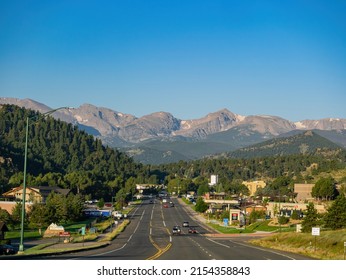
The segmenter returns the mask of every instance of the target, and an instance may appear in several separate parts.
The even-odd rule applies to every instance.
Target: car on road
[[[189,227],[189,222],[185,221],[182,223],[183,228],[184,227]]]
[[[0,245],[0,255],[12,255],[17,253],[17,250],[15,249],[16,248],[10,245],[4,244],[2,245]]]
[[[188,233],[196,234],[197,232],[197,231],[194,227],[190,227],[188,230]]]
[[[174,235],[178,235],[181,234],[181,230],[179,226],[174,226],[172,230],[172,234]]]

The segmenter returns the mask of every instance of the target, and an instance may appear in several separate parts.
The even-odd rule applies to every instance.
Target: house
[[[25,202],[34,202],[45,203],[46,200],[50,193],[53,192],[58,194],[62,194],[66,196],[71,191],[68,189],[63,189],[58,187],[50,186],[31,186],[26,188]],[[12,201],[22,201],[23,193],[23,186],[18,186],[20,187],[12,188],[11,190],[4,193],[1,195],[6,199]]]

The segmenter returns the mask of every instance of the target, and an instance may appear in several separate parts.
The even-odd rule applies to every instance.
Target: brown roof
[[[62,194],[66,196],[70,191],[69,189],[63,189],[59,187],[55,186],[27,186],[27,189],[31,189],[33,191],[37,193],[46,194],[47,197],[52,191],[54,191],[53,192]],[[18,186],[20,187],[13,188],[10,190],[4,193],[3,192],[3,196],[10,196],[24,187],[22,186]]]

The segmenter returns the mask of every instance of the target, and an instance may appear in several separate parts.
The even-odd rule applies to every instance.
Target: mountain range
[[[119,112],[110,109],[83,103],[80,107],[67,110],[60,110],[54,113],[53,117],[76,125],[90,134],[101,139],[104,144],[124,151],[140,162],[153,164],[166,163],[182,160],[192,160],[219,153],[230,152],[276,138],[292,136],[302,132],[312,130],[319,135],[342,147],[346,148],[346,119],[329,118],[317,120],[304,120],[297,122],[292,122],[277,116],[267,116],[263,115],[245,116],[233,113],[226,108],[198,119],[188,120],[182,120],[174,117],[170,112],[156,112],[139,118],[133,115]],[[21,99],[0,97],[0,104],[12,104],[44,113],[53,109],[41,103],[30,99]]]

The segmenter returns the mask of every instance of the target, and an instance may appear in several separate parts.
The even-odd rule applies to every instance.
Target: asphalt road
[[[155,200],[151,205],[148,200],[137,206],[128,217],[132,221],[122,233],[107,246],[91,250],[85,250],[73,253],[57,255],[32,257],[32,259],[76,259],[81,260],[85,259],[102,260],[144,260],[148,259],[169,260],[299,260],[308,259],[307,257],[295,254],[253,246],[245,241],[251,238],[257,238],[253,235],[225,237],[213,234],[214,232],[198,220],[194,218],[190,212],[188,213],[186,205],[179,203],[177,199],[172,199],[175,205],[174,207],[164,208],[159,200]],[[189,225],[197,228],[197,233],[188,233],[188,228],[181,225],[185,221],[189,222]],[[182,230],[181,235],[172,235],[171,231],[174,225],[179,225]]]

